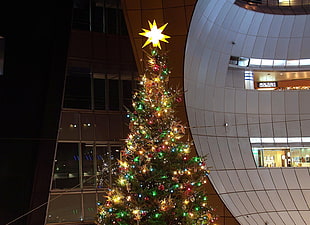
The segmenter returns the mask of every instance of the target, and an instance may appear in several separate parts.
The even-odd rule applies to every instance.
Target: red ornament
[[[145,196],[147,197],[144,197],[144,200],[147,200],[145,201],[149,200],[149,197]]]
[[[178,103],[182,102],[182,98],[181,97],[177,97],[176,100]]]
[[[155,71],[159,71],[160,67],[159,65],[155,64],[153,67],[154,72]]]
[[[165,189],[164,184],[163,186],[162,184],[158,186],[158,190],[162,190],[163,191]]]

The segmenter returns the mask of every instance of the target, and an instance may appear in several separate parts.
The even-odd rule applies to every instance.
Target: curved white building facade
[[[277,225],[305,225],[310,224],[310,186],[309,167],[258,167],[253,156],[250,138],[279,138],[285,141],[281,145],[310,147],[310,142],[289,142],[290,138],[296,138],[310,137],[310,90],[261,91],[245,89],[244,68],[229,68],[230,56],[261,59],[284,60],[310,59],[310,15],[274,15],[250,11],[235,5],[233,0],[198,0],[193,16],[189,31],[185,55],[184,84],[187,111],[192,134],[198,154],[208,155],[208,164],[211,168],[210,178],[217,192],[231,212],[241,224],[258,225],[272,224]],[[295,70],[310,70],[309,66],[302,68],[297,66]],[[275,142],[268,145],[279,145]]]

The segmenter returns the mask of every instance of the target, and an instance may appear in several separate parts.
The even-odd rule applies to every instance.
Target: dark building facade
[[[65,74],[67,50],[68,46],[72,3],[64,0],[60,6],[59,1],[50,2],[45,5],[38,1],[23,2],[1,1],[0,6],[0,35],[4,41],[4,53],[0,53],[4,57],[3,72],[0,77],[1,121],[0,149],[2,154],[0,158],[0,177],[1,181],[0,208],[0,224],[27,224],[27,218],[30,224],[43,224],[42,221],[34,222],[37,214],[45,213],[46,204],[37,211],[15,221],[19,217],[47,201],[50,179],[52,172],[52,164],[56,142],[61,107],[61,103]]]

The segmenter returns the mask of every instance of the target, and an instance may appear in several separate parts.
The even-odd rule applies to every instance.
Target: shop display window
[[[310,167],[310,147],[279,147],[273,148],[269,147],[267,148],[252,148],[253,157],[254,157],[257,167]]]

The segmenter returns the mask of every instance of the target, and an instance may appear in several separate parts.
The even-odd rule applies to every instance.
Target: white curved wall
[[[258,225],[270,224],[303,225],[310,224],[310,185],[309,168],[257,168],[252,155],[249,137],[295,137],[310,136],[310,91],[266,91],[244,90],[244,76],[241,70],[228,70],[229,59],[231,55],[252,58],[281,59],[289,59],[310,58],[310,15],[274,15],[259,13],[241,8],[233,4],[234,0],[198,0],[189,30],[185,58],[185,74],[186,106],[191,130],[198,153],[203,155],[208,154],[208,165],[212,167],[210,177],[212,182],[218,193],[232,213],[241,224]],[[223,125],[228,122],[227,128]]]

